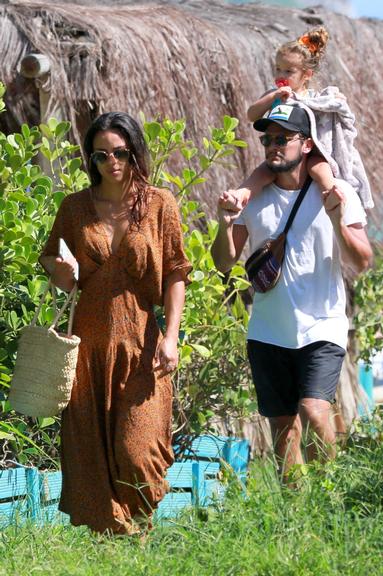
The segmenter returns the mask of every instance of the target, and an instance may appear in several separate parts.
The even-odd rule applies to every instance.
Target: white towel
[[[319,151],[331,166],[335,177],[344,179],[356,190],[365,208],[372,208],[374,204],[368,179],[359,153],[353,144],[357,133],[355,126],[355,118],[349,107],[345,98],[339,95],[339,89],[334,86],[329,86],[313,97],[303,97],[298,95],[294,96],[299,103],[309,114],[313,139]]]

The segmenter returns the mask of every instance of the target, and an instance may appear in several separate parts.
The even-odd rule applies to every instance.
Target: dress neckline
[[[112,248],[113,239],[109,234],[105,225],[97,210],[94,200],[94,196],[93,189],[89,187],[88,192],[89,198],[89,202],[87,203],[94,218],[96,227],[98,228],[99,232],[103,239],[106,250],[109,256],[113,256],[117,255],[126,237],[129,225],[123,234],[117,247],[114,251]]]

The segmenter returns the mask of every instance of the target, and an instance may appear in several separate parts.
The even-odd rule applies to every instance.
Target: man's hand
[[[331,221],[338,244],[343,263],[348,265],[357,274],[365,270],[371,264],[372,256],[372,250],[365,231],[361,223],[345,225],[343,221],[344,208],[346,203],[345,196],[336,185],[329,191],[323,193],[323,201],[325,210]]]

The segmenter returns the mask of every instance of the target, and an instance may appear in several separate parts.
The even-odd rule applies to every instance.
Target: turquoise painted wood
[[[34,519],[38,513],[39,503],[39,498],[38,489],[36,489],[36,481],[38,477],[37,470],[20,467],[18,468],[12,468],[0,471],[0,528],[11,523],[23,521],[28,517]]]
[[[175,462],[168,470],[166,478],[170,487],[170,491],[160,503],[155,515],[156,519],[164,519],[173,517],[186,508],[195,505],[198,499],[195,490],[198,485],[199,469],[199,462]]]
[[[39,472],[40,515],[39,519],[41,523],[62,523],[64,524],[69,522],[69,517],[58,510],[58,504],[61,492],[62,476],[60,470],[55,472]]]
[[[223,469],[228,467],[236,473],[242,482],[246,481],[249,452],[249,443],[245,440],[205,435],[194,439],[180,461],[174,463],[168,470],[167,477],[170,487],[170,491],[159,505],[156,516],[160,520],[174,517],[187,507],[198,506],[206,506],[222,501],[225,491],[225,485],[221,480]],[[17,467],[0,471],[0,527],[28,520],[38,524],[49,523],[67,523],[69,518],[57,510],[61,489],[61,472],[40,472],[34,468]]]
[[[202,476],[201,481],[203,487],[199,493],[199,506],[207,506],[223,499],[225,492],[225,485],[221,480],[222,474],[226,468],[233,473],[235,473],[245,488],[250,450],[250,446],[247,440],[217,436],[207,435],[201,435],[193,440],[190,445],[182,454],[182,460],[197,459],[202,466],[200,472]],[[180,448],[175,445],[176,452]],[[208,463],[204,467],[202,463]]]

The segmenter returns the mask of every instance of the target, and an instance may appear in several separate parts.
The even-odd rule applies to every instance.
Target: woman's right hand
[[[75,283],[75,278],[74,276],[76,260],[64,260],[60,257],[56,257],[54,267],[51,275],[51,279],[54,285],[61,289],[65,291],[71,291]]]

